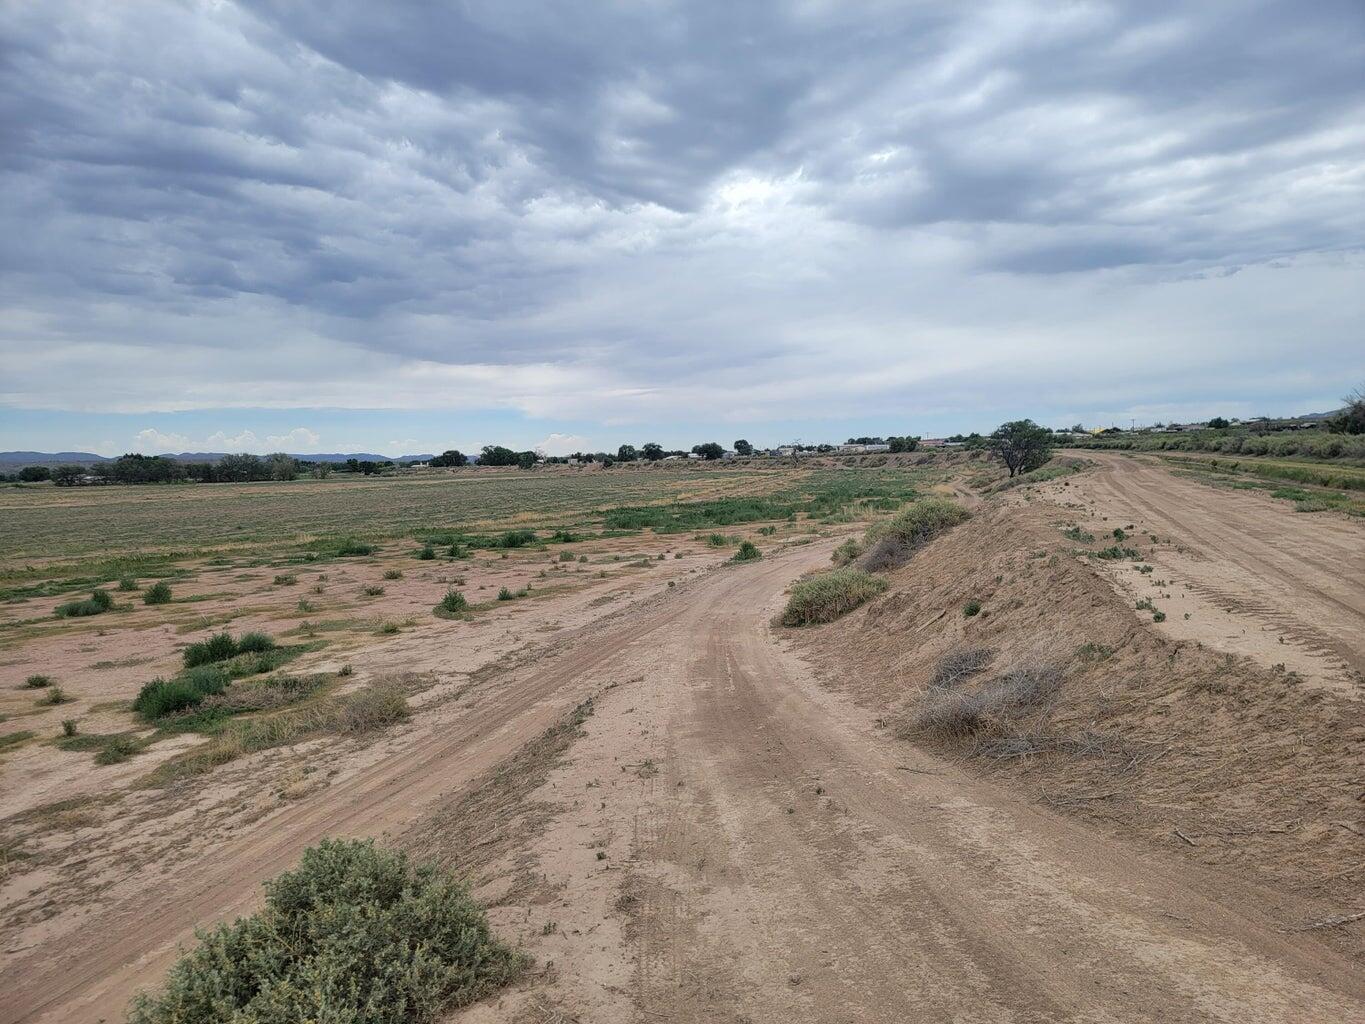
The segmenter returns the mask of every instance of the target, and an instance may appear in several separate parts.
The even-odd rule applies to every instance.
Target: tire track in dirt
[[[670,667],[600,701],[586,740],[556,784],[564,794],[649,758],[663,769],[634,793],[565,813],[555,847],[570,850],[570,837],[635,836],[623,888],[633,892],[620,962],[634,964],[633,1013],[615,1001],[583,1006],[574,981],[604,954],[564,942],[557,953],[556,1001],[583,1019],[692,1022],[1121,1021],[1313,1022],[1358,1019],[1365,1013],[1365,987],[1346,962],[1306,935],[1286,936],[1256,910],[1268,897],[1163,854],[1139,853],[879,733],[869,714],[820,686],[804,663],[773,640],[768,621],[779,605],[781,585],[828,546],[811,555],[735,570],[650,640],[647,664]],[[577,874],[554,875],[578,920],[611,913],[610,866],[597,866],[579,849]]]
[[[1087,451],[1081,454],[1099,468],[1071,480],[1070,494],[1051,490],[1060,501],[1083,497],[1107,522],[1136,523],[1137,532],[1154,534],[1175,544],[1154,549],[1149,560],[1181,579],[1216,607],[1244,620],[1249,630],[1280,636],[1324,660],[1320,682],[1342,693],[1361,695],[1360,680],[1365,671],[1365,584],[1365,529],[1359,523],[1329,514],[1299,514],[1262,494],[1211,487],[1173,475],[1166,467],[1132,456]],[[1213,647],[1251,655],[1269,666],[1285,659],[1270,643],[1231,648],[1214,628],[1200,633],[1197,620],[1192,627],[1171,623],[1167,628]]]

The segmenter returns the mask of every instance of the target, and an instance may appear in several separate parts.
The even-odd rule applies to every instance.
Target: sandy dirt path
[[[1150,556],[1159,573],[1179,583],[1202,608],[1182,604],[1172,607],[1164,628],[1173,635],[1255,658],[1268,666],[1284,662],[1340,692],[1360,695],[1365,664],[1365,524],[1330,513],[1296,514],[1290,505],[1257,492],[1212,487],[1176,475],[1157,461],[1124,455],[1086,451],[1079,454],[1099,467],[1074,479],[1069,497],[1082,496],[1107,526],[1133,524],[1138,534],[1156,534],[1163,542]]]
[[[269,834],[222,846],[211,861],[168,878],[160,896],[105,916],[60,949],[38,949],[0,981],[0,1021],[116,1021],[131,989],[154,982],[189,929],[251,905],[261,880],[289,866],[303,847],[323,835],[376,834],[399,826],[533,737],[573,703],[615,681],[555,785],[584,797],[583,777],[631,780],[618,798],[566,803],[538,847],[547,880],[563,882],[564,917],[623,919],[614,942],[563,937],[553,984],[573,1004],[589,976],[632,979],[589,1000],[593,1021],[1302,1021],[1351,1020],[1365,1017],[1365,984],[1310,935],[1282,935],[1257,912],[1258,894],[1214,903],[1208,877],[1182,863],[1139,854],[882,736],[864,712],[819,686],[804,664],[775,639],[768,624],[786,585],[802,570],[828,562],[829,541],[696,578],[551,660],[496,677],[462,719],[277,822]],[[512,1019],[488,1003],[470,1012],[471,1020]],[[576,837],[603,836],[602,859]],[[635,887],[630,901],[618,898],[626,880]]]
[[[792,567],[773,561],[723,577],[652,638],[649,676],[603,702],[558,789],[567,795],[645,764],[659,772],[611,789],[598,808],[575,807],[543,844],[553,878],[559,853],[566,916],[581,902],[598,902],[581,920],[628,905],[624,958],[634,979],[628,998],[610,984],[583,1000],[566,980],[564,1004],[582,1020],[769,1021],[1312,1021],[1365,1019],[1365,983],[1308,935],[1286,936],[1255,910],[1264,897],[1248,892],[1214,903],[1210,878],[1187,864],[1132,852],[1068,819],[1027,805],[1008,791],[981,783],[877,729],[866,712],[818,684],[804,663],[774,638],[768,624]],[[587,939],[562,942],[555,961],[563,979],[621,976],[602,962],[613,952]],[[589,855],[596,844],[629,859],[613,880]]]

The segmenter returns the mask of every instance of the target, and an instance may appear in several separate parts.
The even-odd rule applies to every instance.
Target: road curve
[[[1232,905],[1208,899],[1208,875],[1175,860],[1138,853],[884,737],[864,713],[817,684],[803,663],[774,637],[768,622],[792,577],[829,559],[827,542],[797,548],[699,578],[552,660],[498,678],[464,716],[273,822],[270,831],[219,846],[210,864],[190,866],[160,888],[161,895],[109,914],[60,949],[37,949],[0,981],[0,1022],[116,1020],[133,988],[154,982],[191,926],[239,911],[256,899],[259,881],[289,866],[302,848],[323,835],[377,834],[414,818],[439,795],[501,760],[609,677],[639,677],[600,700],[582,753],[580,770],[606,775],[647,758],[663,767],[633,801],[600,801],[634,837],[633,869],[644,884],[632,918],[620,956],[636,965],[621,1019],[660,1021],[1141,1021],[1312,1022],[1365,1019],[1365,986],[1346,963],[1306,935],[1284,936],[1257,912],[1254,893]],[[560,964],[561,986],[571,990],[576,980]],[[658,728],[636,728],[640,713]]]

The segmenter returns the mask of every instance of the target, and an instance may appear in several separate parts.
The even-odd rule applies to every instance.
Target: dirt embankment
[[[1164,635],[1151,627],[1151,616],[1114,591],[1095,561],[1081,557],[1062,531],[1075,522],[1074,511],[1045,501],[996,500],[983,504],[971,521],[939,539],[893,575],[889,594],[835,624],[799,633],[800,650],[820,671],[823,682],[879,713],[886,729],[961,762],[968,770],[1014,786],[1035,800],[1119,833],[1265,886],[1285,929],[1298,928],[1358,910],[1365,869],[1365,723],[1358,702],[1310,685],[1293,673]],[[1008,723],[987,721],[976,731],[953,736],[917,734],[917,713],[932,696],[930,683],[945,654],[984,648],[987,666],[965,690],[1019,665],[1052,666],[1062,671],[1059,691]],[[1365,947],[1365,922],[1318,933],[1358,956]],[[963,610],[974,600],[981,610],[970,617]]]

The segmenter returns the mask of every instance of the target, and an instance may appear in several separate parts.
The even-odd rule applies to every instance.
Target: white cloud
[[[186,452],[266,453],[280,451],[305,454],[316,449],[321,438],[318,433],[304,427],[298,427],[284,434],[270,435],[261,438],[248,428],[231,435],[223,431],[216,432],[202,439],[195,439],[183,434],[163,432],[154,428],[148,428],[138,432],[134,437],[131,449],[109,442],[102,442],[101,454],[130,450],[146,454],[175,454]]]
[[[540,442],[532,446],[533,450],[549,456],[563,456],[576,451],[589,450],[589,441],[585,438],[577,435],[558,433],[551,433]]]

